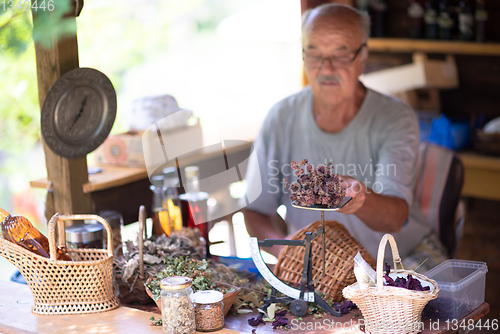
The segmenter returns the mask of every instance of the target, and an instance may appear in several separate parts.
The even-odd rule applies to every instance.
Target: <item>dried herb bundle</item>
[[[345,191],[337,174],[333,172],[333,162],[326,165],[319,165],[316,169],[313,164],[309,164],[307,159],[303,159],[298,164],[295,160],[291,162],[291,168],[295,170],[295,174],[298,178],[297,182],[291,184],[285,179],[285,185],[291,192],[290,198],[292,202],[296,202],[301,206],[324,205],[327,207],[332,207],[338,204],[345,195]]]
[[[199,254],[193,246],[193,242],[189,239],[185,237],[173,236],[168,237],[164,235],[159,237],[153,237],[144,241],[143,248],[144,269],[145,277],[141,279],[139,276],[139,249],[132,241],[126,241],[127,251],[123,256],[114,256],[113,267],[113,273],[116,279],[117,289],[120,292],[118,298],[123,302],[129,303],[133,302],[148,303],[152,301],[145,291],[143,283],[148,277],[153,277],[159,272],[168,267],[168,263],[163,260],[182,256],[196,259],[200,258]]]

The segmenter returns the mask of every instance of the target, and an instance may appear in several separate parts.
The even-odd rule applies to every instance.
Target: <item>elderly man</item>
[[[285,233],[276,227],[272,218],[279,206],[283,204],[287,207],[286,220],[289,236],[320,218],[318,211],[297,209],[291,206],[290,194],[283,184],[284,177],[293,182],[297,179],[290,168],[290,161],[306,159],[315,166],[333,161],[337,172],[347,184],[346,196],[354,197],[345,207],[337,212],[325,212],[325,219],[338,221],[375,257],[380,239],[384,233],[390,232],[396,237],[402,255],[407,253],[420,242],[431,229],[409,215],[413,199],[419,141],[418,123],[414,112],[404,103],[366,88],[357,78],[362,74],[368,56],[369,18],[351,7],[326,3],[303,15],[303,56],[306,74],[310,85],[300,92],[277,103],[270,111],[254,144],[258,159],[251,160],[246,178],[250,191],[261,182],[263,190],[259,197],[244,210],[246,225],[249,234],[260,239],[270,238],[279,239],[286,237]],[[275,255],[279,253],[280,248],[275,246],[268,250]]]

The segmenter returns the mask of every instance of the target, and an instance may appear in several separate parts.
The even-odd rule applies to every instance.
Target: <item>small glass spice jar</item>
[[[224,312],[223,295],[221,292],[213,290],[207,290],[194,293],[191,298],[194,304],[196,330],[202,332],[208,332],[220,330],[224,327]]]
[[[166,278],[160,281],[161,293],[161,308],[163,328],[164,332],[168,334],[195,334],[195,317],[193,304],[190,297],[193,293],[191,286],[192,282],[191,278],[183,276],[175,276]]]

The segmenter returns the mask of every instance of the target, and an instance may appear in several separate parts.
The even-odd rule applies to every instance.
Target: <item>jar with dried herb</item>
[[[192,279],[184,276],[175,276],[165,278],[160,282],[161,292],[161,308],[163,328],[164,332],[168,334],[195,334],[195,317],[193,304],[190,297],[193,292],[191,287]]]
[[[221,292],[213,290],[206,290],[194,293],[191,298],[194,304],[196,328],[197,331],[206,332],[216,331],[222,329],[224,325],[224,314],[223,295]]]

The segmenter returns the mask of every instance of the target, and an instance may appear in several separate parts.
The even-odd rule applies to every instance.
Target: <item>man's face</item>
[[[362,74],[366,58],[367,47],[362,48],[354,61],[344,62],[329,61],[325,58],[320,67],[316,64],[312,66],[308,66],[308,60],[315,59],[317,63],[318,57],[326,58],[337,57],[336,59],[352,59],[362,44],[362,33],[360,27],[351,21],[340,19],[331,19],[318,18],[310,24],[307,35],[304,41],[305,73],[310,84],[315,98],[324,103],[329,104],[336,104],[354,96],[358,82],[358,77]]]

